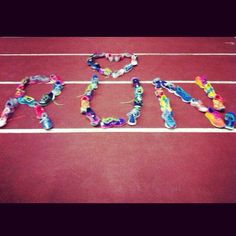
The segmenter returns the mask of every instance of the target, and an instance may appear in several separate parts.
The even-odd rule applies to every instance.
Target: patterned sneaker
[[[218,128],[224,128],[225,126],[224,120],[221,118],[220,113],[214,110],[213,108],[209,108],[207,112],[205,114],[206,118],[209,120],[212,125]]]
[[[56,96],[60,95],[63,88],[63,83],[62,85],[60,81],[56,81],[53,85],[53,88],[52,93]]]
[[[203,105],[202,101],[194,98],[192,98],[190,102],[191,106],[195,107],[201,112],[207,112],[208,110],[208,108]]]
[[[171,93],[175,93],[176,92],[176,88],[176,87],[178,87],[173,84],[169,82],[165,81],[161,81],[161,86],[166,89]]]
[[[209,98],[214,98],[216,95],[215,91],[211,84],[208,82],[207,83],[204,88],[205,93],[206,93]]]
[[[18,105],[18,102],[16,98],[11,98],[6,102],[5,107],[2,113],[1,112],[0,121],[0,127],[2,127],[6,125],[7,121],[7,119],[11,117],[15,110]]]
[[[225,115],[225,119],[224,117],[225,123],[225,128],[231,130],[233,130],[235,126],[236,120],[236,115],[232,112],[227,112]]]
[[[41,123],[43,128],[47,130],[51,129],[52,127],[53,129],[53,125],[51,120],[45,112],[44,112],[41,117],[40,119],[40,123]]]
[[[176,128],[176,123],[173,117],[173,112],[171,112],[167,110],[165,111],[164,111],[162,115],[162,119],[165,121],[165,127],[168,128]]]
[[[55,99],[55,95],[51,92],[47,94],[44,94],[43,96],[39,102],[40,105],[42,106],[46,106],[50,103]]]
[[[178,86],[176,86],[174,93],[175,95],[180,97],[181,98],[183,102],[188,103],[191,101],[192,97],[184,90],[180,87]]]
[[[153,84],[155,88],[161,88],[161,82],[160,78],[156,78],[152,81],[152,85]]]
[[[34,107],[38,104],[37,103],[34,98],[26,95],[22,97],[20,97],[17,99],[19,104],[24,104],[29,106],[30,107]]]
[[[126,124],[126,123],[125,119],[121,118],[117,118],[109,117],[107,118],[103,118],[101,122],[101,127],[104,128],[120,127]]]
[[[204,76],[196,76],[195,78],[195,82],[200,88],[204,89],[207,83],[206,77]]]
[[[90,98],[87,96],[82,96],[80,100],[81,100],[81,104],[80,111],[83,115],[84,114],[88,111],[87,110],[90,106]]]
[[[133,87],[139,87],[140,85],[139,79],[136,77],[134,77],[130,80],[132,81]]]
[[[135,107],[127,114],[128,118],[128,122],[127,123],[132,126],[137,124],[137,118],[140,117],[141,113],[140,112],[140,107]]]
[[[213,99],[213,106],[215,110],[219,111],[223,111],[225,108],[224,104],[222,103],[224,102],[222,97],[219,95],[217,93]]]
[[[155,92],[155,95],[159,98],[161,98],[164,94],[163,89],[161,88],[156,88],[154,94]]]
[[[101,120],[100,119],[96,114],[91,108],[87,108],[87,112],[85,113],[86,117],[90,120],[90,124],[95,127],[99,125]]]
[[[41,104],[40,106],[39,104],[35,106],[34,109],[36,116],[37,119],[41,119],[43,115],[45,112],[44,108],[42,106],[41,108]]]
[[[172,112],[172,109],[170,105],[170,101],[169,98],[166,97],[166,95],[162,95],[160,99],[159,98],[160,103],[160,107],[162,112],[164,112],[168,110],[170,112]]]

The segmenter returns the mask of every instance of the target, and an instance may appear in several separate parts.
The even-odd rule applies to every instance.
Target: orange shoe
[[[81,104],[80,111],[83,115],[84,114],[87,112],[87,108],[91,107],[90,106],[90,101],[88,96],[82,96],[80,100],[81,100]]]
[[[211,124],[217,128],[224,128],[225,126],[224,120],[220,117],[220,113],[216,111],[212,108],[209,108],[207,112],[205,114],[206,118],[210,121]]]
[[[207,81],[205,77],[203,76],[196,76],[195,78],[195,82],[200,88],[204,89],[206,84],[207,84]]]
[[[219,111],[223,111],[225,108],[224,104],[222,103],[224,102],[222,97],[220,95],[216,94],[216,95],[213,99],[213,105],[215,110]]]

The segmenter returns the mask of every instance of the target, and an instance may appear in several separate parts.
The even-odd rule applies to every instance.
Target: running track
[[[92,203],[174,203],[191,202],[195,203],[236,202],[236,144],[236,132],[213,128],[202,114],[172,94],[165,93],[170,98],[178,128],[174,130],[164,128],[158,101],[154,95],[154,90],[150,82],[156,77],[171,81],[181,86],[193,96],[202,100],[206,105],[211,106],[211,101],[193,82],[196,75],[206,75],[218,93],[222,95],[226,101],[227,111],[236,112],[236,79],[236,38],[151,38],[110,38],[8,38],[0,38],[0,109],[2,110],[7,99],[14,95],[17,82],[27,75],[57,73],[67,82],[63,92],[56,100],[61,106],[50,104],[46,109],[54,123],[54,129],[48,132],[41,129],[31,109],[25,106],[20,106],[6,127],[0,129],[0,202],[69,202]],[[130,101],[133,97],[133,88],[129,82],[131,77],[136,76],[142,81],[145,92],[144,97],[144,105],[137,126],[131,128],[127,125],[120,129],[103,130],[91,127],[85,117],[80,114],[80,101],[77,96],[83,93],[87,83],[94,73],[86,64],[87,55],[97,51],[112,52],[112,53],[133,52],[139,54],[139,65],[132,71],[117,79],[105,78],[99,75],[101,83],[92,101],[92,107],[101,117],[110,116],[126,117],[125,115],[131,108],[133,104],[122,104],[121,101]],[[44,92],[50,91],[50,85],[35,85],[27,89],[28,94],[39,99]],[[109,66],[113,69],[122,67],[128,60]],[[108,61],[100,60],[102,66],[108,65]]]

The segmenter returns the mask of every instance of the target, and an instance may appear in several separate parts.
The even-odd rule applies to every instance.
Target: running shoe
[[[126,123],[125,119],[121,118],[107,117],[109,118],[103,118],[101,122],[101,127],[104,128],[120,127],[126,124]]]
[[[195,78],[195,82],[200,88],[204,89],[207,83],[206,77],[204,76],[196,76]]]
[[[107,76],[111,75],[112,71],[110,68],[105,68],[104,67],[103,74]]]
[[[136,77],[134,77],[130,80],[132,81],[133,87],[139,87],[140,85],[139,79]]]
[[[161,88],[161,82],[160,78],[156,78],[152,81],[152,85],[153,84],[155,88]]]
[[[44,94],[43,96],[39,102],[40,105],[42,106],[46,106],[50,103],[55,99],[55,95],[51,92],[47,94]]]
[[[204,88],[205,93],[206,93],[209,98],[214,98],[216,95],[215,91],[211,84],[208,82],[207,83]]]
[[[29,81],[30,84],[41,83],[39,82],[44,83],[48,83],[50,81],[49,77],[42,75],[37,75],[33,76],[30,76],[30,83]]]
[[[163,89],[161,88],[156,88],[154,94],[155,92],[155,95],[159,98],[161,98],[164,94]]]
[[[57,96],[60,95],[63,88],[63,86],[60,81],[56,81],[53,85],[53,88],[52,93],[55,95],[53,96]]]
[[[161,82],[161,86],[166,89],[171,93],[175,93],[176,91],[176,87],[178,86],[176,86],[170,82],[169,82],[162,80]]]
[[[213,105],[214,109],[218,111],[222,111],[225,110],[225,107],[223,103],[224,102],[222,97],[219,95],[217,93],[213,99]]]
[[[90,100],[88,96],[82,96],[80,100],[81,100],[81,104],[80,111],[83,115],[84,114],[88,111],[87,110],[90,106]]]
[[[43,115],[45,112],[44,108],[42,106],[41,108],[41,104],[40,106],[39,104],[35,106],[34,109],[36,116],[37,119],[41,119]]]
[[[92,89],[94,89],[94,90],[98,88],[98,86],[99,80],[97,75],[93,75],[92,80],[91,78]]]
[[[120,70],[113,72],[112,73],[112,77],[116,79],[117,78],[125,73],[125,70],[124,69],[120,69]]]
[[[87,110],[85,114],[88,119],[90,120],[90,124],[93,126],[98,126],[100,123],[100,119],[91,108],[87,108]]]
[[[174,93],[175,95],[180,97],[181,98],[183,102],[188,103],[191,101],[192,97],[184,90],[179,86],[176,86],[175,89]]]
[[[137,123],[137,118],[140,117],[141,113],[140,112],[140,107],[135,107],[127,114],[128,118],[128,122],[127,123],[132,126],[132,125],[136,125]]]
[[[176,123],[173,117],[173,112],[168,111],[170,110],[165,110],[162,114],[161,118],[162,116],[162,118],[165,122],[165,127],[168,128],[176,128]]]
[[[225,119],[224,117],[225,123],[225,128],[231,130],[233,130],[235,126],[236,120],[236,115],[232,112],[227,112],[225,115]]]
[[[34,98],[26,95],[27,96],[20,97],[17,99],[19,104],[24,104],[29,106],[30,107],[34,107],[38,104],[37,103]]]
[[[128,72],[133,69],[133,65],[130,63],[131,64],[127,64],[124,68],[125,72]]]
[[[172,109],[170,105],[170,101],[169,98],[166,97],[166,95],[162,95],[159,100],[160,104],[161,111],[164,112],[168,110],[170,113],[172,110]]]
[[[205,117],[209,120],[212,125],[218,128],[224,128],[225,126],[224,120],[221,118],[220,113],[213,109],[214,108],[209,108],[207,112],[205,113]]]
[[[1,112],[0,121],[0,127],[2,127],[6,125],[7,121],[7,119],[9,119],[11,117],[15,110],[18,105],[18,103],[17,99],[13,98],[11,98],[6,102],[5,107],[2,113]]]
[[[203,105],[202,101],[194,98],[192,98],[190,102],[191,106],[195,107],[201,112],[207,112],[208,110],[208,108],[207,107]]]
[[[52,127],[53,129],[53,125],[51,120],[45,112],[44,112],[41,117],[40,119],[40,123],[41,123],[43,128],[47,130],[51,129]]]

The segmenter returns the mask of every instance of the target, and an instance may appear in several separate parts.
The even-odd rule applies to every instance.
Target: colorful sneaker
[[[195,82],[200,88],[204,89],[207,83],[206,77],[204,76],[196,76],[195,78]]]
[[[155,88],[161,88],[161,82],[160,78],[156,78],[152,81],[152,85],[153,84]]]
[[[103,118],[101,122],[101,127],[104,128],[120,127],[126,124],[126,123],[125,119],[121,118],[117,118],[109,117],[107,118]]]
[[[221,118],[220,113],[213,109],[214,108],[209,108],[207,112],[205,114],[206,118],[209,120],[212,125],[218,128],[224,128],[225,126],[224,120]]]
[[[53,87],[52,94],[53,92],[54,96],[56,96],[60,95],[63,88],[64,87],[63,84],[62,85],[60,81],[56,81],[53,85]]]
[[[173,117],[173,112],[171,112],[168,110],[167,110],[163,112],[161,118],[162,116],[162,118],[165,122],[165,127],[168,128],[176,128],[176,123]]]
[[[138,78],[136,77],[134,77],[130,80],[132,81],[133,87],[139,87],[140,86],[140,82]]]
[[[90,87],[94,90],[98,88],[98,86],[99,80],[97,75],[93,75],[92,79],[91,80],[92,87]]]
[[[127,65],[124,67],[125,72],[128,72],[133,69],[133,65],[131,63]]]
[[[28,77],[30,78],[30,82],[28,83],[32,84],[39,83],[39,82],[44,83],[48,83],[50,81],[49,77],[42,75],[37,75],[33,76]]]
[[[222,103],[224,102],[222,97],[219,95],[217,93],[213,99],[213,106],[215,110],[219,111],[223,111],[225,108],[224,104]]]
[[[178,87],[173,84],[169,82],[162,80],[161,82],[161,86],[166,89],[171,93],[175,93],[176,91],[176,87]]]
[[[43,116],[40,118],[40,123],[41,123],[43,128],[47,130],[48,130],[54,127],[53,126],[53,125],[51,120],[45,112],[41,115]]]
[[[38,104],[37,103],[34,98],[26,95],[22,97],[20,97],[17,99],[19,104],[24,104],[29,106],[30,107],[34,107]]]
[[[175,89],[174,93],[175,95],[180,97],[181,98],[183,102],[188,103],[191,101],[192,97],[184,90],[179,86],[176,86]]]
[[[194,98],[192,98],[190,102],[191,106],[195,107],[201,112],[207,112],[208,110],[208,108],[203,105],[202,101]]]
[[[112,77],[116,79],[117,78],[125,73],[125,70],[124,69],[120,69],[120,70],[113,72],[112,71],[112,75],[111,73]]]
[[[87,112],[85,113],[86,117],[90,120],[90,124],[95,127],[96,126],[98,126],[99,125],[101,120],[100,119],[91,108],[87,108]]]
[[[104,68],[103,72],[105,76],[107,76],[111,75],[112,71],[110,68]]]
[[[172,112],[172,109],[170,105],[170,101],[169,98],[166,97],[166,95],[162,95],[159,100],[160,104],[161,111],[164,112],[168,110],[170,112]]]
[[[40,101],[39,102],[40,105],[42,106],[46,106],[55,99],[55,95],[51,92],[47,94],[44,94]]]
[[[206,93],[209,98],[214,98],[216,95],[215,91],[211,84],[208,82],[207,83],[204,88],[205,93]]]
[[[227,112],[225,115],[225,119],[224,117],[225,123],[225,128],[231,130],[233,130],[235,126],[236,120],[236,115],[232,112]]]
[[[141,113],[140,112],[140,107],[135,107],[127,114],[128,118],[128,122],[127,123],[132,126],[132,125],[136,125],[137,123],[137,118],[140,117]]]
[[[41,119],[42,118],[44,113],[45,113],[45,111],[43,107],[41,107],[41,104],[40,106],[39,104],[35,106],[34,109],[36,116],[37,119]]]
[[[155,92],[155,95],[159,98],[161,98],[164,94],[163,89],[161,88],[156,88],[154,94]]]
[[[90,100],[88,96],[82,96],[80,100],[81,100],[81,104],[80,111],[83,115],[84,114],[88,111],[87,110],[90,106]]]

